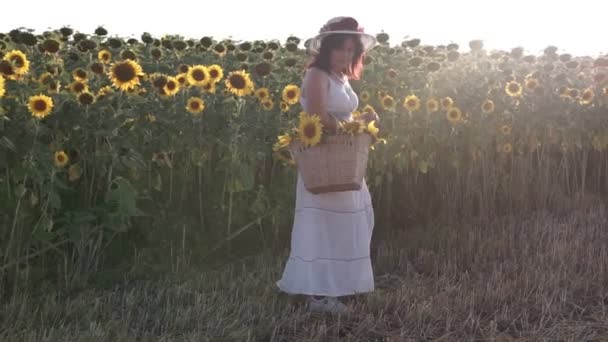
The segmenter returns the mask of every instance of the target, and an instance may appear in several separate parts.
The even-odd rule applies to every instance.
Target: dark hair
[[[319,51],[307,68],[316,67],[329,73],[331,72],[331,51],[342,47],[348,38],[353,38],[355,45],[355,50],[352,62],[343,72],[348,76],[348,78],[357,80],[360,78],[363,67],[364,52],[362,43],[359,35],[355,34],[331,34],[323,38]]]

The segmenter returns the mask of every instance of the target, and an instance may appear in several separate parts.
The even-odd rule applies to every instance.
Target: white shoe
[[[309,296],[307,308],[309,311],[316,312],[339,313],[344,313],[348,311],[348,307],[337,299],[336,297],[324,297],[320,299],[316,299],[312,296]]]

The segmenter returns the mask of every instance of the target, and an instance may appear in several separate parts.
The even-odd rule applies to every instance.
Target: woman
[[[277,283],[279,289],[287,293],[308,295],[308,309],[312,311],[343,313],[348,308],[336,297],[374,291],[374,280],[370,256],[370,245],[374,221],[374,214],[368,187],[364,180],[360,190],[317,194],[313,194],[304,187],[302,178],[298,174],[295,214],[291,240],[291,250],[282,277]],[[310,42],[309,47],[315,58],[307,69],[302,83],[301,104],[305,112],[319,115],[325,128],[331,130],[336,129],[336,120],[352,120],[351,114],[358,106],[358,98],[349,83],[348,79],[358,79],[362,70],[364,54],[377,43],[374,37],[364,33],[355,19],[348,17],[339,17],[330,20]],[[379,120],[375,113],[365,115],[365,121]]]

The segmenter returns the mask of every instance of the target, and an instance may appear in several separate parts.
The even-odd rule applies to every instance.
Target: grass
[[[52,293],[39,297],[16,296],[0,307],[0,341],[365,341],[608,341],[608,214],[604,206],[599,203],[560,216],[541,211],[527,217],[509,217],[460,226],[406,227],[390,236],[375,235],[372,250],[377,289],[373,293],[344,300],[356,311],[352,315],[338,317],[307,313],[303,307],[303,299],[278,292],[274,285],[282,270],[288,251],[272,251],[232,263],[216,270],[192,274],[167,275],[163,280],[129,282],[109,289],[91,288],[75,293]]]

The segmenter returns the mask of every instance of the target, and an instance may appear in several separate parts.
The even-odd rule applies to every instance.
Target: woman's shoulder
[[[308,83],[309,82],[317,83],[318,82],[327,82],[329,79],[329,74],[325,71],[324,70],[317,67],[309,67],[305,72],[304,78],[304,82]]]

